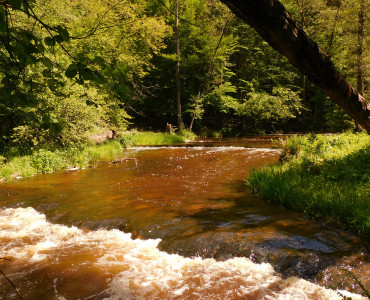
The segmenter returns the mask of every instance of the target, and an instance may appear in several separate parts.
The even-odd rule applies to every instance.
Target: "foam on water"
[[[106,230],[88,231],[73,227],[49,223],[45,216],[32,208],[0,209],[0,257],[12,258],[12,263],[16,264],[19,272],[25,272],[28,265],[36,261],[40,265],[53,261],[57,261],[70,253],[77,253],[84,259],[85,254],[89,256],[86,263],[75,264],[74,268],[86,268],[86,264],[92,265],[102,273],[111,274],[103,291],[99,291],[100,295],[110,295],[106,299],[253,299],[342,299],[335,291],[329,290],[304,280],[293,277],[286,279],[280,277],[269,264],[256,264],[245,258],[234,258],[223,262],[212,259],[188,258],[173,254],[171,255],[158,250],[159,239],[139,240],[133,240],[130,234],[115,230]],[[69,299],[60,291],[59,278],[53,278],[53,284],[54,297],[58,299]],[[350,295],[355,299],[362,299],[357,295]]]

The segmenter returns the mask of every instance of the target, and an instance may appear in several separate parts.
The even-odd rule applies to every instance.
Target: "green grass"
[[[122,145],[126,147],[142,146],[163,145],[178,143],[182,143],[186,140],[190,139],[190,140],[195,138],[195,135],[185,131],[179,134],[181,135],[164,133],[146,132],[133,132],[121,135],[119,139]]]
[[[89,164],[95,164],[101,161],[111,160],[118,156],[118,155],[122,154],[123,148],[123,147],[119,141],[115,140],[98,145],[89,147],[85,150],[87,154],[88,153],[89,160]]]
[[[81,145],[63,149],[51,151],[46,149],[40,149],[28,155],[21,155],[17,149],[12,149],[7,153],[0,157],[0,180],[7,180],[19,177],[26,177],[34,175],[38,173],[47,173],[71,167],[83,168],[101,162],[113,160],[122,154],[124,148],[142,145],[164,145],[183,142],[187,139],[196,137],[187,133],[180,135],[149,132],[132,132],[121,135],[117,140],[107,141],[98,145]],[[5,157],[7,157],[7,161],[3,162]]]
[[[362,234],[370,237],[370,136],[365,134],[343,134],[326,136],[320,135],[295,136],[285,142],[281,157],[282,164],[267,166],[259,170],[254,170],[247,181],[254,191],[263,194],[266,199],[303,212],[314,217],[324,217],[329,221],[342,223]]]

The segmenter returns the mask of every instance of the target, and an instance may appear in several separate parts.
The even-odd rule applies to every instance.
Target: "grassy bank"
[[[270,201],[279,203],[286,207],[301,211],[313,217],[324,217],[329,221],[340,222],[365,235],[370,236],[370,136],[365,134],[342,134],[325,136],[319,135],[297,136],[291,138],[285,142],[281,158],[282,162],[278,165],[267,166],[259,170],[255,170],[248,179],[248,183],[256,192],[261,193]]]
[[[25,177],[34,175],[38,173],[46,173],[71,167],[82,168],[98,163],[100,161],[108,161],[113,159],[122,154],[123,149],[128,147],[148,145],[163,145],[183,142],[188,139],[194,138],[194,136],[187,134],[180,135],[148,132],[130,132],[121,135],[117,140],[110,140],[98,145],[82,145],[53,151],[45,149],[40,149],[28,155],[20,155],[13,149],[9,149],[9,151],[0,155],[0,181],[20,177]]]
[[[149,132],[133,132],[125,134],[122,134],[119,138],[120,143],[125,147],[142,146],[149,145],[153,146],[154,145],[165,145],[170,144],[181,143],[187,140],[192,140],[196,137],[195,134],[185,131],[178,135],[174,134],[168,134]]]

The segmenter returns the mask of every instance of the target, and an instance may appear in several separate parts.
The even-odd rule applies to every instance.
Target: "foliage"
[[[261,122],[267,122],[273,125],[290,118],[295,118],[297,113],[298,115],[303,108],[298,95],[298,94],[289,89],[285,89],[281,87],[272,89],[272,93],[260,92],[249,92],[247,95],[247,99],[244,100],[244,103],[240,104],[237,109],[237,114],[248,117],[253,122],[256,129],[261,125]]]
[[[196,136],[190,135],[184,131],[182,134],[178,135],[174,134],[149,132],[135,132],[124,134],[122,134],[119,138],[120,143],[125,147],[141,146],[160,145],[164,145],[176,143],[182,143],[188,138],[192,137],[192,139]]]
[[[122,154],[123,148],[120,142],[115,140],[114,141],[110,141],[105,143],[100,144],[96,146],[91,146],[86,149],[86,151],[88,154],[89,159],[89,163],[95,164],[101,161],[107,160],[111,160],[118,156],[118,155]]]
[[[204,113],[208,114],[209,110],[218,110],[227,111],[233,105],[228,101],[233,99],[232,94],[236,89],[230,82],[229,78],[232,74],[229,69],[229,58],[236,49],[238,39],[229,32],[230,23],[235,17],[220,2],[201,0],[180,2],[180,27],[179,31],[180,37],[181,67],[180,72],[182,105],[184,109],[184,121],[187,128],[192,127],[193,122],[199,124],[203,117]],[[150,120],[158,128],[164,128],[166,123],[175,123],[176,117],[176,107],[175,103],[176,87],[174,72],[176,64],[176,57],[175,53],[176,45],[175,40],[172,36],[165,40],[167,45],[165,50],[153,57],[153,68],[144,79],[158,88],[142,102],[133,103],[135,110],[142,113],[134,116],[140,120],[144,114],[146,120]],[[172,4],[167,2],[163,4],[159,3],[160,7],[166,5],[167,9],[161,12],[166,16],[167,24],[174,28],[175,22]]]
[[[66,162],[61,152],[60,154],[59,151],[53,152],[48,150],[40,149],[31,156],[31,164],[34,169],[38,170],[38,172],[42,173],[46,173],[54,171],[62,168],[66,166]]]
[[[195,138],[194,134],[184,131],[182,135],[148,132],[130,132],[120,135],[118,139],[114,140],[109,140],[97,145],[74,145],[63,150],[58,150],[52,151],[45,149],[40,149],[27,155],[23,155],[16,150],[9,149],[9,152],[0,154],[0,180],[31,176],[40,173],[46,173],[67,168],[84,168],[90,165],[94,165],[103,162],[111,161],[123,155],[124,148],[142,145],[165,145],[184,142],[186,140]]]
[[[175,78],[176,54],[174,1],[166,0],[135,1],[125,0],[115,2],[94,0],[58,1],[36,0],[4,0],[0,4],[0,113],[2,120],[0,127],[0,149],[17,147],[22,151],[32,151],[43,148],[53,149],[82,144],[95,132],[108,129],[122,132],[130,126],[154,130],[164,130],[166,123],[176,122],[176,83]],[[248,26],[233,15],[221,2],[212,0],[180,1],[180,11],[181,95],[184,121],[187,128],[196,132],[209,130],[231,135],[266,132],[320,130],[336,132],[354,128],[352,120],[328,100],[317,87],[303,80],[302,76]],[[345,77],[358,87],[361,80],[364,96],[368,96],[369,78],[369,26],[366,18],[363,42],[358,38],[361,0],[321,1],[317,0],[309,1],[282,0],[288,10],[311,37],[330,55]],[[363,74],[363,80],[358,79],[360,70]],[[367,5],[364,14],[370,13]]]
[[[179,136],[181,136],[183,140],[183,142],[189,141],[193,141],[197,137],[196,134],[195,134],[191,131],[184,129],[179,132]]]
[[[9,179],[19,177],[25,177],[33,175],[37,173],[38,172],[32,165],[32,161],[30,157],[28,156],[24,156],[20,157],[16,157],[12,159],[9,159],[9,162],[0,166],[0,178],[3,179]]]
[[[4,25],[0,30],[1,45],[0,50],[0,112],[4,120],[0,129],[0,147],[15,145],[19,147],[37,149],[47,146],[52,147],[68,146],[86,141],[90,132],[97,128],[107,128],[124,131],[130,118],[126,111],[126,106],[140,91],[139,80],[151,66],[150,58],[164,47],[162,40],[168,29],[160,17],[147,16],[144,5],[127,1],[121,1],[113,5],[107,2],[82,0],[74,1],[50,1],[40,0],[29,2],[7,0],[0,4],[0,16]]]
[[[365,5],[362,9],[361,4],[362,0],[355,0],[325,1],[317,0],[307,1],[281,0],[284,4],[293,15],[294,19],[302,26],[311,38],[317,42],[320,48],[330,56],[335,65],[349,82],[364,95],[365,99],[369,98],[369,88],[370,72],[369,63],[370,59],[369,26],[368,17],[364,22],[364,29],[363,42],[359,37],[359,29],[360,23],[359,14],[362,11],[366,17],[370,12],[370,5]],[[311,113],[306,115],[309,120],[313,120],[319,127],[314,129],[322,129],[336,132],[345,130],[349,128],[354,128],[349,123],[350,118],[332,104],[327,101],[326,97],[319,95],[318,89],[307,84],[307,103]],[[363,76],[358,76],[361,70]],[[360,51],[360,43],[362,46],[362,51]]]
[[[285,144],[281,157],[284,162],[280,165],[268,166],[260,170],[255,170],[249,178],[248,182],[256,192],[261,192],[270,201],[278,202],[285,206],[302,211],[309,215],[316,217],[325,217],[329,220],[341,222],[366,235],[370,236],[370,188],[370,164],[370,137],[365,134],[343,134],[326,136],[320,135],[296,136],[289,139]]]

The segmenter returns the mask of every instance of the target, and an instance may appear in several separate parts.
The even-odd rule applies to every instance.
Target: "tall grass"
[[[24,177],[31,176],[38,173],[46,173],[70,167],[81,168],[103,161],[109,161],[114,159],[122,154],[124,148],[142,145],[164,145],[183,142],[187,139],[195,137],[184,134],[180,135],[148,132],[134,132],[121,135],[117,140],[107,141],[98,145],[78,145],[66,149],[54,150],[40,149],[28,155],[22,155],[15,149],[11,149],[7,153],[3,153],[3,156],[0,155],[0,180],[7,180],[18,177]]]
[[[86,149],[86,153],[88,153],[89,161],[89,163],[95,164],[101,161],[109,160],[113,159],[121,154],[122,154],[123,148],[123,147],[119,141],[114,140],[112,141],[107,142],[109,143],[105,143],[95,146],[91,146]]]
[[[185,132],[180,133],[180,135],[166,133],[144,132],[133,132],[124,134],[119,137],[119,142],[126,147],[140,146],[159,145],[164,145],[177,143],[181,143],[188,139],[194,139],[195,135]]]
[[[259,170],[254,170],[247,181],[254,191],[263,194],[268,201],[276,202],[288,207],[304,212],[312,217],[324,217],[329,221],[340,222],[365,235],[370,236],[370,136],[363,134],[343,134],[326,136],[320,135],[296,136],[291,138],[285,142],[281,158],[282,163],[278,165],[267,166]]]

